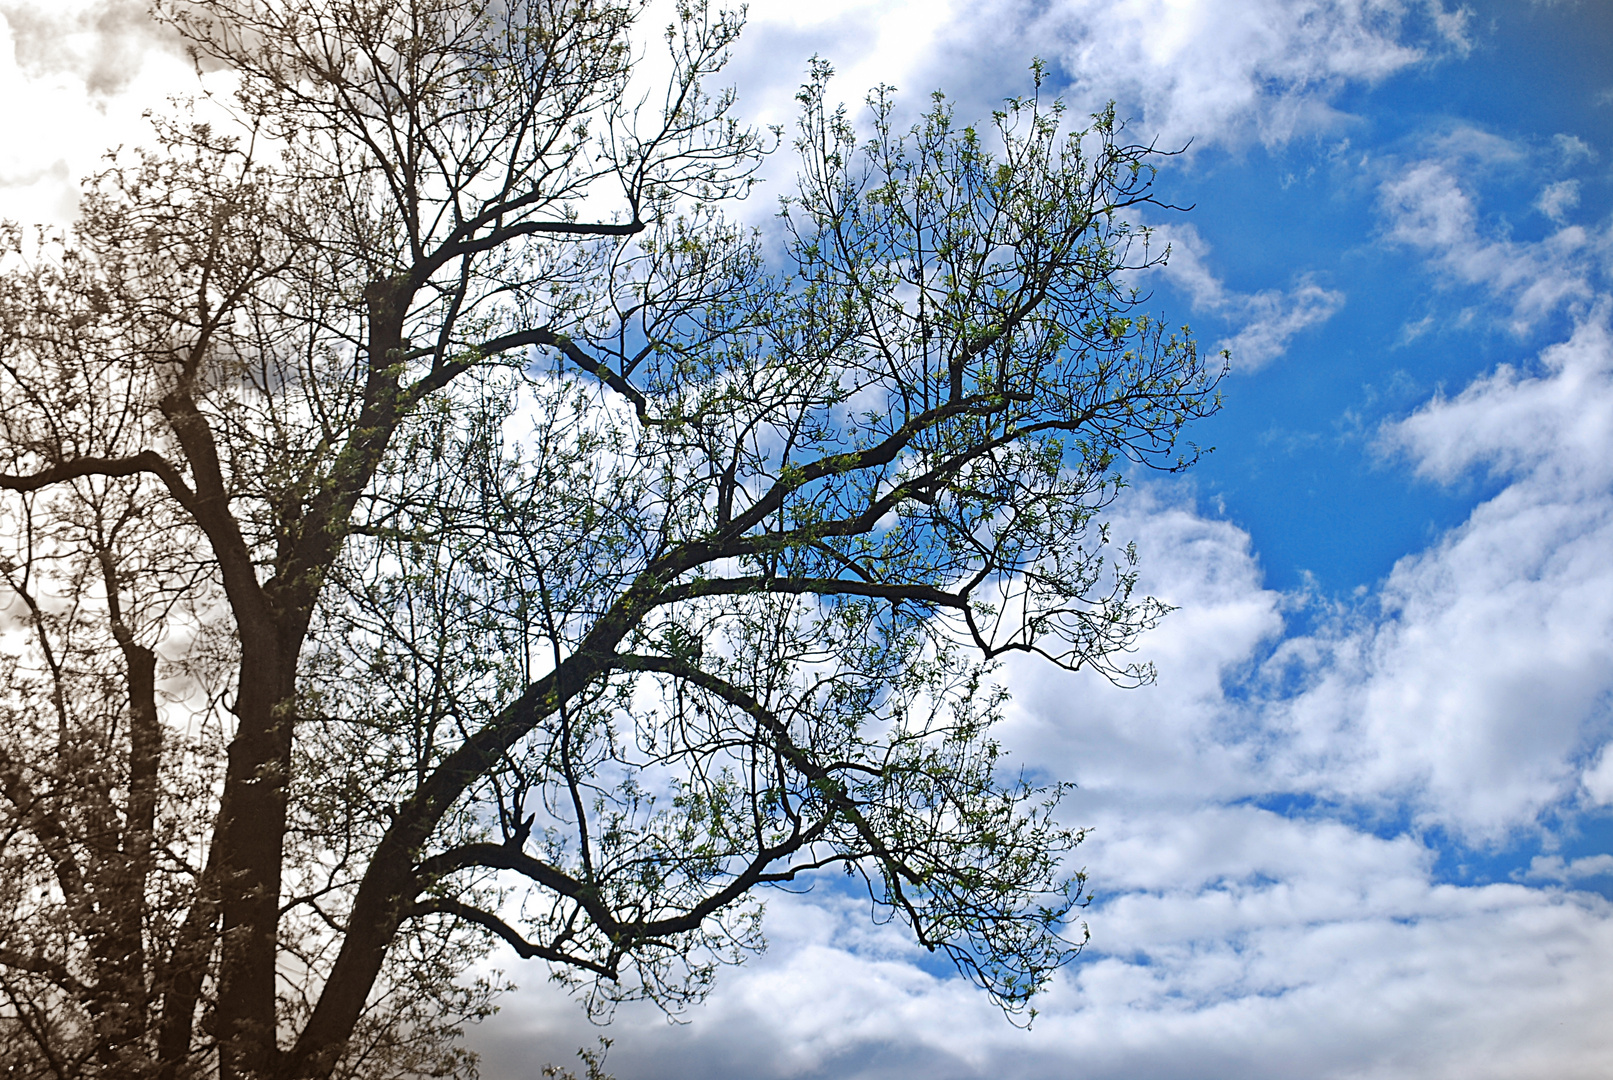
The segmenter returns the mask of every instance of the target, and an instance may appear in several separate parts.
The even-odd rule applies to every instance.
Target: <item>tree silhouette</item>
[[[677,1009],[759,941],[757,890],[837,866],[1007,1008],[1016,1011],[1080,945],[1063,935],[1082,883],[1062,862],[1081,837],[1051,816],[1062,787],[1012,775],[989,732],[1004,699],[988,682],[992,658],[1022,650],[1133,682],[1150,676],[1126,652],[1164,608],[1133,593],[1133,555],[1100,525],[1126,460],[1175,470],[1182,426],[1214,409],[1217,372],[1141,310],[1119,276],[1157,260],[1123,212],[1151,199],[1153,149],[1124,143],[1111,112],[1079,132],[1038,96],[1012,101],[986,127],[959,127],[941,97],[910,131],[897,128],[888,91],[873,95],[866,138],[824,100],[829,68],[815,62],[801,96],[799,191],[782,202],[776,246],[723,215],[750,187],[765,143],[732,117],[732,95],[705,90],[740,28],[735,17],[687,4],[666,36],[670,75],[654,94],[641,94],[628,34],[638,7],[587,0],[197,0],[158,11],[231,86],[205,107],[231,120],[158,119],[155,149],[117,155],[87,186],[73,233],[32,243],[8,226],[0,307],[0,435],[5,623],[0,1023],[14,1075],[236,1078],[435,1075],[471,1067],[452,1035],[486,1010],[494,987],[461,976],[492,945],[544,960],[598,1009],[637,996]]]

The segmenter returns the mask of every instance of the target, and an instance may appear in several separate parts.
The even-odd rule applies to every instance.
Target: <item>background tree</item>
[[[986,681],[991,659],[1018,650],[1140,681],[1127,649],[1163,608],[1132,594],[1132,558],[1098,523],[1126,460],[1173,469],[1182,426],[1214,408],[1213,382],[1192,345],[1141,314],[1119,276],[1152,260],[1122,212],[1151,199],[1152,149],[1123,143],[1112,113],[1067,134],[1059,106],[1015,99],[985,129],[958,128],[944,99],[904,132],[884,91],[872,97],[868,138],[824,102],[828,67],[815,64],[801,98],[799,193],[783,202],[776,251],[722,215],[748,188],[763,145],[731,117],[732,97],[702,90],[739,30],[734,17],[686,5],[667,34],[671,74],[654,96],[634,89],[633,5],[559,0],[202,0],[158,11],[226,78],[232,130],[183,117],[159,122],[155,150],[115,156],[88,186],[72,236],[31,243],[8,231],[0,333],[8,692],[0,767],[5,831],[0,986],[9,1066],[20,1075],[290,1077],[421,1075],[468,1067],[449,1036],[486,1010],[492,986],[459,978],[485,942],[545,961],[599,1010],[634,996],[678,1008],[759,941],[757,891],[834,865],[1012,1011],[1079,948],[1060,934],[1082,888],[1063,860],[1080,838],[1051,817],[1061,789],[1012,775],[989,731],[1003,699]]]

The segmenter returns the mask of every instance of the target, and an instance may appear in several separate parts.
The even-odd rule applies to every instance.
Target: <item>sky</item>
[[[834,92],[855,106],[871,84],[892,83],[917,103],[941,88],[971,117],[1026,89],[1033,55],[1076,114],[1113,99],[1135,138],[1182,151],[1161,172],[1161,192],[1189,212],[1149,211],[1173,258],[1144,280],[1152,309],[1235,357],[1222,412],[1191,433],[1214,452],[1183,479],[1140,475],[1113,511],[1116,536],[1136,538],[1145,588],[1178,608],[1140,647],[1159,681],[1130,691],[1025,661],[1000,671],[1015,700],[999,737],[1016,757],[1078,785],[1063,815],[1092,831],[1079,852],[1097,899],[1083,914],[1092,943],[1050,986],[1029,1031],[1010,1025],[985,997],[916,948],[898,925],[872,925],[866,903],[833,889],[768,897],[768,952],[721,975],[709,999],[672,1024],[652,1008],[623,1008],[601,1033],[533,967],[502,965],[522,986],[474,1036],[487,1077],[525,1080],[603,1033],[614,1040],[607,1067],[622,1080],[661,1078],[1260,1078],[1569,1078],[1606,1076],[1613,1065],[1613,70],[1613,4],[1605,0],[1053,0],[1006,2],[755,2],[729,72],[747,117],[783,124],[810,55],[836,65]],[[0,216],[61,221],[72,215],[72,182],[189,76],[129,3],[12,3],[0,55]]]

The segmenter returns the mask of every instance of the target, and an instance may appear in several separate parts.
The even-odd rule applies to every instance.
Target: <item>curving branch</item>
[[[30,474],[0,474],[0,489],[21,492],[29,492],[88,476],[127,477],[144,473],[157,476],[183,506],[192,510],[198,497],[184,482],[177,469],[157,452],[146,450],[135,455],[118,458],[86,457],[60,463]]]
[[[774,746],[854,829],[868,848],[866,853],[887,866],[887,878],[895,903],[905,911],[921,944],[933,951],[940,943],[929,938],[924,929],[920,914],[902,889],[901,881],[922,886],[926,876],[909,866],[881,837],[839,779],[832,772],[795,744],[786,725],[753,695],[716,675],[675,658],[641,654],[619,655],[615,666],[620,670],[653,672],[668,675],[698,687],[741,710],[766,729],[775,741]],[[857,856],[846,854],[847,862]]]
[[[496,229],[480,237],[474,234],[484,225],[548,195],[542,191],[493,207],[458,228],[451,238],[417,266],[415,278],[422,283],[443,266],[457,258],[499,248],[519,238],[537,235],[549,235],[567,237],[628,237],[644,231],[647,223],[637,219],[626,223],[590,223],[559,221],[531,221]]]
[[[588,354],[567,335],[543,327],[504,334],[472,347],[460,357],[435,367],[406,391],[401,402],[402,410],[410,409],[423,398],[443,388],[460,374],[476,366],[483,360],[518,348],[535,346],[555,348],[576,365],[631,402],[639,421],[648,426],[660,425],[664,422],[649,415],[647,402],[642,393],[622,376]],[[412,355],[429,355],[434,349],[423,349]]]
[[[610,911],[586,885],[546,862],[528,855],[512,845],[474,843],[456,847],[421,861],[416,868],[416,880],[424,885],[456,871],[473,867],[512,870],[554,892],[577,902],[595,923],[603,928],[616,928],[616,923]]]
[[[592,889],[549,864],[525,854],[513,846],[482,843],[462,845],[422,861],[417,870],[417,880],[423,885],[459,870],[474,868],[511,870],[579,904],[595,927],[612,942],[610,966],[613,972],[620,958],[641,944],[698,929],[707,918],[744,896],[757,885],[791,881],[804,871],[828,864],[822,860],[769,872],[768,867],[821,839],[833,819],[824,817],[807,829],[796,828],[781,844],[760,847],[741,872],[681,914],[658,919],[620,919],[599,898],[598,889]]]
[[[590,971],[603,977],[614,980],[617,976],[615,964],[602,964],[582,956],[530,942],[497,916],[478,908],[447,898],[432,898],[415,902],[408,912],[409,916],[416,917],[427,914],[446,914],[484,927],[511,945],[523,959],[540,958]]]
[[[94,1000],[90,988],[71,974],[66,965],[37,953],[28,955],[9,948],[0,947],[0,966],[42,977],[67,992],[85,1000]]]
[[[898,602],[907,601],[967,611],[968,603],[965,595],[926,585],[864,581],[835,578],[746,576],[741,578],[709,578],[669,587],[661,593],[660,603],[670,604],[694,598],[753,594],[818,595],[855,595]]]

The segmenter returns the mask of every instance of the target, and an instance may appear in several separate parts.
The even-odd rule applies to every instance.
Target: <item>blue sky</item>
[[[1100,900],[1085,912],[1094,943],[1051,989],[1030,1032],[1009,1026],[981,995],[922,958],[897,926],[870,926],[865,905],[831,889],[769,900],[769,953],[721,976],[712,997],[673,1027],[652,1010],[621,1010],[609,1066],[619,1077],[954,1078],[1602,1077],[1613,1054],[1613,278],[1613,4],[1426,0],[1082,0],[788,4],[757,2],[730,71],[749,116],[782,123],[809,55],[830,58],[847,101],[883,80],[912,95],[945,88],[968,116],[1023,88],[1031,55],[1045,57],[1075,111],[1115,98],[1138,138],[1191,147],[1162,173],[1161,190],[1191,213],[1149,215],[1174,250],[1170,266],[1146,278],[1158,312],[1235,351],[1224,411],[1194,433],[1217,450],[1183,481],[1143,477],[1114,509],[1116,533],[1138,540],[1147,587],[1179,608],[1142,646],[1159,684],[1129,693],[1025,662],[1002,669],[1016,701],[1001,738],[1026,760],[1081,785],[1066,812],[1093,832],[1081,852]],[[30,219],[71,214],[70,182],[186,74],[140,27],[137,4],[82,3],[72,8],[3,4],[15,48],[0,48],[0,93],[38,106],[0,118],[0,213]],[[511,961],[522,988],[476,1037],[493,1077],[525,1078],[594,1037],[576,1005]]]
[[[1571,220],[1594,223],[1608,214],[1610,190],[1605,148],[1613,144],[1613,109],[1604,97],[1613,49],[1613,10],[1604,4],[1541,6],[1522,3],[1472,5],[1468,51],[1407,67],[1375,86],[1352,84],[1334,100],[1352,121],[1278,145],[1213,150],[1166,180],[1176,201],[1197,204],[1188,218],[1213,249],[1214,267],[1230,287],[1255,292],[1306,273],[1347,298],[1335,315],[1294,338],[1282,361],[1231,387],[1226,410],[1206,431],[1219,450],[1199,472],[1202,494],[1222,496],[1227,515],[1255,535],[1269,585],[1293,590],[1308,570],[1328,593],[1375,583],[1401,557],[1457,523],[1491,490],[1480,481],[1440,487],[1386,466],[1368,437],[1383,420],[1414,409],[1437,387],[1458,388],[1480,373],[1565,333],[1571,316],[1552,310],[1525,334],[1512,333],[1481,316],[1457,325],[1464,312],[1493,302],[1482,283],[1454,281],[1386,239],[1381,189],[1387,172],[1463,136],[1507,140],[1513,159],[1488,162],[1468,174],[1469,192],[1485,226],[1519,241],[1541,240],[1558,226],[1534,205],[1546,185],[1568,180],[1580,198]],[[1559,134],[1603,150],[1599,160],[1575,153],[1565,162]],[[1205,333],[1218,324],[1214,313],[1192,313]],[[1162,293],[1161,303],[1173,310],[1192,307]],[[1411,342],[1405,338],[1426,319],[1434,320]]]

